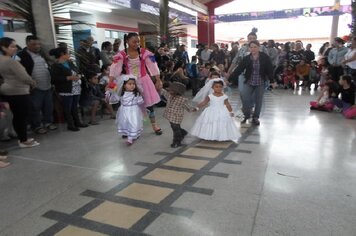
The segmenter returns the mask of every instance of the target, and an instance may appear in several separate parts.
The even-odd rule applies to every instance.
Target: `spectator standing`
[[[310,65],[313,60],[315,60],[315,55],[313,51],[311,50],[312,44],[311,45],[310,43],[306,45],[306,49],[304,53],[305,55],[305,62]]]
[[[290,52],[289,56],[289,60],[291,64],[292,64],[295,69],[296,67],[302,59],[305,59],[305,56],[303,48],[301,42],[296,42],[295,45],[295,49]]]
[[[170,60],[170,59],[165,50],[164,47],[160,47],[155,54],[155,58],[158,66],[161,72],[165,73],[167,69],[167,64]]]
[[[120,50],[121,43],[121,39],[115,39],[113,45],[113,54],[116,55]]]
[[[212,47],[213,50],[210,56],[209,60],[211,64],[217,65],[222,64],[226,66],[227,68],[228,62],[228,61],[225,54],[223,50],[220,50],[218,45],[217,44],[213,44]]]
[[[90,44],[86,41],[88,40],[83,40],[80,47],[77,51],[77,64],[81,73],[85,75],[88,71],[95,72],[99,73],[100,71],[99,64],[97,63],[97,59],[91,48]]]
[[[345,65],[345,74],[351,75],[352,79],[354,84],[356,84],[356,37],[353,37],[351,43],[351,45],[344,57],[344,62],[343,60],[342,64]]]
[[[210,56],[211,52],[211,50],[210,50],[208,45],[205,45],[204,48],[201,53],[201,62],[200,60],[201,65],[206,65],[204,64],[209,63]]]
[[[322,56],[326,56],[325,53],[328,49],[330,47],[330,43],[329,42],[325,42],[320,48],[318,54],[318,55],[324,57]]]
[[[78,111],[78,105],[79,99],[81,92],[81,75],[78,69],[72,62],[70,59],[70,55],[67,49],[63,48],[55,48],[50,51],[50,55],[54,56],[57,61],[52,65],[51,70],[52,79],[54,84],[55,88],[59,95],[62,103],[64,115],[67,123],[67,129],[71,131],[79,131],[79,128],[84,128],[88,126],[87,124],[84,124],[80,121]]]
[[[174,53],[173,55],[173,59],[177,61],[181,61],[185,64],[189,63],[189,58],[188,54],[186,50],[186,46],[182,44],[183,45],[180,45]]]
[[[100,63],[100,50],[96,47],[92,46],[95,44],[97,47],[97,43],[92,36],[89,36],[86,41],[88,45],[89,50],[89,54],[90,53],[94,56],[95,60],[95,62],[99,67]]]
[[[335,82],[338,82],[341,75],[343,75],[344,71],[343,70],[343,66],[342,62],[344,61],[344,57],[348,50],[344,45],[344,40],[338,37],[337,36],[334,40],[334,45],[335,47],[329,52],[328,57],[328,61],[330,65],[329,70],[330,74],[332,78]]]
[[[234,42],[233,44],[232,42],[232,48],[230,52],[230,56],[229,67],[227,69],[231,66],[232,62],[232,61],[236,56],[239,50],[239,44],[238,42]]]
[[[4,37],[0,39],[0,73],[4,80],[4,82],[1,86],[0,91],[4,96],[4,100],[8,102],[13,115],[13,125],[19,140],[19,147],[24,148],[37,146],[40,144],[33,139],[27,137],[27,123],[31,107],[30,86],[34,87],[36,83],[28,74],[23,66],[17,61],[11,58],[16,55],[17,49],[15,39]]]
[[[102,43],[101,47],[100,58],[102,62],[103,65],[110,65],[112,64],[112,60],[114,55],[113,50],[112,52],[113,47],[111,43],[112,42],[106,41]]]
[[[274,68],[276,68],[278,64],[278,51],[275,44],[274,40],[268,40],[267,47],[268,54],[271,60],[271,62]]]
[[[40,40],[35,36],[26,36],[26,46],[23,50],[18,53],[18,57],[20,58],[20,62],[25,68],[27,72],[32,78],[36,83],[36,87],[31,90],[31,99],[32,105],[30,119],[31,127],[35,133],[40,134],[47,133],[47,130],[54,130],[58,128],[53,123],[53,103],[52,92],[51,77],[48,64],[49,60],[47,56],[42,52]]]
[[[200,64],[202,63],[201,54],[201,53],[204,49],[204,45],[202,44],[198,44],[197,47],[198,50],[197,51],[195,56],[196,56]]]

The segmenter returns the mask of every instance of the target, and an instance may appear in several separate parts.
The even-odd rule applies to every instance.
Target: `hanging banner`
[[[252,12],[229,14],[219,15],[215,16],[215,23],[224,22],[250,21],[255,20],[283,19],[286,18],[295,18],[303,16],[306,17],[327,16],[331,16],[340,15],[347,13],[351,13],[351,5],[341,5],[337,4],[333,6],[307,8],[289,9],[276,11],[256,12]]]
[[[149,0],[108,0],[108,3],[137,10],[144,12],[145,12],[159,16],[159,3]],[[178,19],[180,23],[191,24],[197,24],[197,22],[196,17],[193,16],[185,12],[171,8],[169,10],[169,18],[174,19]]]
[[[4,31],[2,18],[0,15],[0,37],[3,37],[4,35]]]

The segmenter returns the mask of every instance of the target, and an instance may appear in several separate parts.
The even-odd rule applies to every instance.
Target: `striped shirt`
[[[32,73],[32,79],[36,81],[36,89],[43,90],[49,90],[51,87],[51,80],[50,73],[48,69],[48,66],[44,58],[39,54],[34,53],[28,50],[27,51],[31,56],[33,60],[34,64],[34,67]]]

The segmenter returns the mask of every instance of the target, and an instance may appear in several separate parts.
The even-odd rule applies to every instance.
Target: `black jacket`
[[[31,55],[28,53],[27,48],[26,46],[24,49],[20,51],[17,55],[21,60],[20,62],[25,68],[28,74],[31,76],[33,71],[34,66],[34,62]],[[43,52],[40,52],[40,55],[44,58],[47,63],[49,62],[48,59]]]
[[[246,83],[251,79],[253,68],[253,63],[250,55],[246,55],[242,60],[241,63],[239,63],[238,67],[234,70],[230,77],[230,81],[234,80],[238,80],[238,76],[244,72],[245,80],[244,82]],[[260,75],[261,77],[264,81],[269,80],[273,83],[273,67],[270,59],[268,55],[260,51],[259,55],[260,71]]]
[[[72,76],[72,71],[73,71],[79,74],[79,71],[74,64],[70,61],[69,62],[70,69],[66,67],[61,63],[54,63],[51,67],[50,73],[51,71],[52,84],[54,84],[55,88],[55,90],[59,93],[71,93],[72,91],[72,80],[67,80],[67,76]]]

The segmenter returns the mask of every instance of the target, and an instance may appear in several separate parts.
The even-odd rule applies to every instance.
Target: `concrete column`
[[[168,21],[169,17],[169,13],[168,0],[160,0],[159,6],[160,14],[160,36],[161,43],[165,43],[167,42],[169,38]]]
[[[198,13],[198,42],[202,44],[207,45],[209,44],[208,33],[208,16],[204,15],[205,14]]]
[[[52,12],[51,1],[49,0],[34,0],[32,1],[31,1],[33,17],[34,17],[35,26],[37,37],[39,37],[41,41],[43,47],[45,51],[47,51],[55,47],[56,47],[56,36],[55,32],[54,21]]]
[[[339,16],[333,16],[332,18],[332,22],[330,38],[330,42],[333,42],[334,38],[338,36],[338,30]],[[340,0],[335,0],[335,4],[334,2],[335,6],[336,4],[340,4]]]
[[[352,32],[353,36],[356,36],[356,0],[351,0],[352,14]]]
[[[209,46],[210,46],[215,43],[215,12],[215,8],[209,7],[208,8],[209,17],[208,28]]]
[[[208,16],[198,13],[198,42],[207,45],[211,46],[215,41],[215,20],[213,19],[214,15],[214,8],[208,8],[209,15]]]

